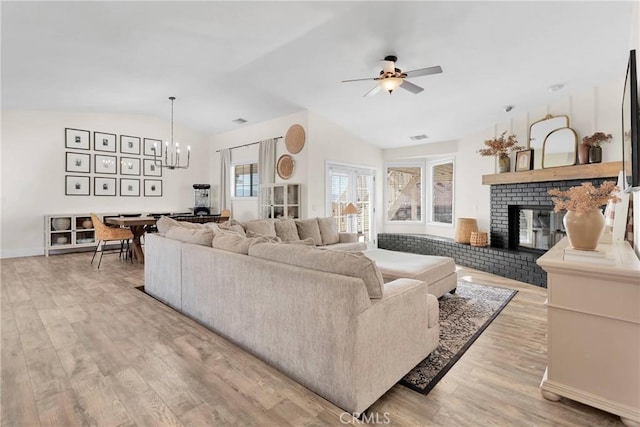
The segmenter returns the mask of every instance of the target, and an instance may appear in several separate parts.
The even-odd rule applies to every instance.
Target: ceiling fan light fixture
[[[379,80],[379,84],[382,88],[384,90],[390,93],[390,94],[395,90],[402,84],[403,80],[402,78],[394,77],[389,77]]]

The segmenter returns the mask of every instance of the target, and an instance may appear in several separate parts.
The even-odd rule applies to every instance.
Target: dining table
[[[132,254],[134,259],[141,263],[144,263],[144,252],[141,243],[141,237],[149,227],[156,224],[157,218],[146,216],[144,217],[110,217],[105,220],[106,223],[112,225],[117,225],[129,228],[133,234],[132,247]]]

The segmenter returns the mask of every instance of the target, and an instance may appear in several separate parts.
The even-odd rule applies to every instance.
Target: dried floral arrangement
[[[523,150],[525,147],[517,145],[516,135],[511,134],[507,136],[505,130],[499,137],[483,141],[488,148],[481,149],[477,152],[482,156],[503,156],[515,151]]]
[[[605,181],[597,188],[590,182],[583,182],[581,186],[571,187],[569,190],[563,191],[557,188],[548,190],[549,194],[557,197],[552,197],[555,207],[554,211],[559,212],[563,210],[574,211],[580,215],[596,209],[605,204],[610,200],[616,202],[620,200],[613,192],[620,190],[613,181]]]
[[[591,147],[599,147],[601,144],[611,142],[613,138],[611,134],[606,134],[602,132],[597,132],[592,135],[583,137],[583,143]]]

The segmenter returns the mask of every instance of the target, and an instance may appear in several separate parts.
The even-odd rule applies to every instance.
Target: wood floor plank
[[[218,426],[305,426],[344,425],[341,416],[352,425],[364,424],[358,420],[347,420],[350,415],[225,339],[134,288],[144,283],[143,265],[122,262],[113,256],[104,260],[100,270],[90,264],[90,252],[64,255],[0,260],[1,374],[1,418],[3,426],[36,426],[40,425],[143,426],[159,425]],[[425,396],[397,384],[368,409],[369,416],[395,426],[605,426],[618,427],[622,425],[617,416],[565,399],[553,403],[540,397],[539,383],[546,364],[546,289],[458,266],[460,279],[519,290],[515,297],[438,384]]]

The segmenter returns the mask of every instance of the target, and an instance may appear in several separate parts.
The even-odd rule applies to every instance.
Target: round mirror
[[[542,160],[542,168],[549,168],[574,165],[576,163],[577,143],[577,135],[573,129],[569,128],[562,128],[553,131],[547,136],[544,142]]]
[[[542,169],[543,149],[545,138],[552,132],[557,129],[564,128],[568,128],[569,124],[569,120],[568,116],[554,116],[548,115],[543,119],[531,124],[529,132],[529,148],[534,151],[533,160],[534,158],[534,169]]]

